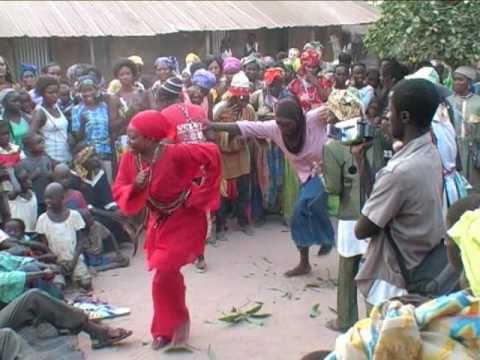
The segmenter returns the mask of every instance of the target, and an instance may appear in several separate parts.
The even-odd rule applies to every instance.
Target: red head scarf
[[[313,49],[308,49],[302,53],[300,59],[302,67],[308,66],[309,67],[318,67],[320,63],[320,57],[319,53],[315,50]]]
[[[159,141],[166,138],[174,140],[176,135],[176,129],[174,123],[169,119],[162,115],[159,111],[151,110],[146,110],[148,111],[143,111],[135,115],[131,120],[128,127],[135,130],[143,136],[147,138]]]
[[[265,71],[264,76],[264,80],[266,85],[269,86],[278,78],[282,78],[284,74],[284,72],[282,68],[276,67],[274,68],[269,68],[266,70]]]

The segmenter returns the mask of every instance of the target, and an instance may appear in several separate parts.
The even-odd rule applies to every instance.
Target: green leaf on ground
[[[166,353],[193,353],[194,351],[194,349],[188,344],[177,344],[175,345],[170,345],[165,348],[163,352]]]
[[[315,318],[319,316],[321,314],[320,305],[320,304],[316,303],[318,304],[313,305],[312,309],[311,307],[310,316],[311,318]]]

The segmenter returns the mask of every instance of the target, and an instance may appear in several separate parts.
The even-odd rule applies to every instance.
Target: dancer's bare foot
[[[151,345],[152,349],[156,351],[157,350],[159,350],[165,347],[171,343],[171,340],[168,339],[163,337],[157,337],[159,338],[154,338]]]
[[[293,277],[298,276],[305,275],[311,272],[311,266],[308,264],[303,264],[301,263],[294,268],[284,273],[286,274],[283,274],[287,277]]]

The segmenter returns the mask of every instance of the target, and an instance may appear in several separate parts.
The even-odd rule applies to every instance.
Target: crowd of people
[[[299,264],[286,272],[287,278],[311,273],[310,246],[319,245],[318,256],[326,256],[335,246],[339,255],[337,317],[326,325],[335,331],[346,332],[358,321],[357,286],[366,301],[368,311],[395,297],[417,305],[428,297],[444,295],[460,289],[459,270],[463,268],[473,295],[480,296],[478,276],[471,261],[480,251],[478,228],[480,213],[472,203],[480,189],[480,112],[479,77],[476,68],[464,65],[453,70],[440,60],[404,65],[392,58],[382,60],[373,69],[343,53],[333,62],[324,61],[320,42],[307,43],[301,51],[295,48],[269,56],[260,53],[257,41],[249,37],[243,58],[235,58],[226,43],[220,55],[201,58],[194,53],[187,54],[183,71],[172,55],[156,58],[153,77],[146,74],[142,58],[136,55],[117,61],[111,74],[103,74],[92,64],[77,63],[64,70],[58,63],[49,63],[39,71],[35,65],[22,63],[17,82],[4,58],[0,57],[0,296],[1,312],[18,312],[18,307],[34,307],[29,314],[70,330],[90,333],[96,348],[114,344],[132,334],[127,330],[96,326],[63,302],[65,286],[77,285],[86,290],[92,290],[92,270],[101,271],[130,265],[121,248],[126,241],[138,245],[140,230],[146,228],[144,246],[149,270],[155,270],[152,286],[154,313],[151,330],[155,350],[188,339],[190,322],[181,267],[192,262],[201,273],[207,270],[204,248],[207,241],[226,241],[234,228],[250,236],[274,214],[282,215],[299,253]],[[348,144],[341,138],[341,125],[353,120],[371,129],[371,134]],[[17,330],[32,318],[2,324]],[[452,229],[447,241],[447,215],[457,217],[448,224]],[[338,229],[332,228],[331,217],[338,217]],[[65,313],[72,324],[59,324]],[[5,342],[11,341],[12,334],[4,332]]]

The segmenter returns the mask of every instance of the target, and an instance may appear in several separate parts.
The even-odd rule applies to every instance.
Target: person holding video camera
[[[326,326],[332,330],[344,332],[358,320],[357,292],[354,278],[358,271],[362,256],[367,251],[368,241],[359,241],[354,234],[354,226],[360,215],[360,210],[368,194],[369,184],[375,172],[383,166],[383,136],[378,128],[364,120],[361,100],[346,91],[334,88],[326,105],[329,110],[330,138],[323,150],[323,174],[326,191],[332,196],[338,197],[338,207],[336,215],[338,219],[337,240],[337,250],[339,254],[338,286],[337,291],[337,319],[330,320]],[[350,143],[363,144],[356,148],[362,151],[361,162],[355,161]],[[369,131],[375,134],[374,138],[365,137],[369,134],[357,130],[364,128],[370,127]]]

